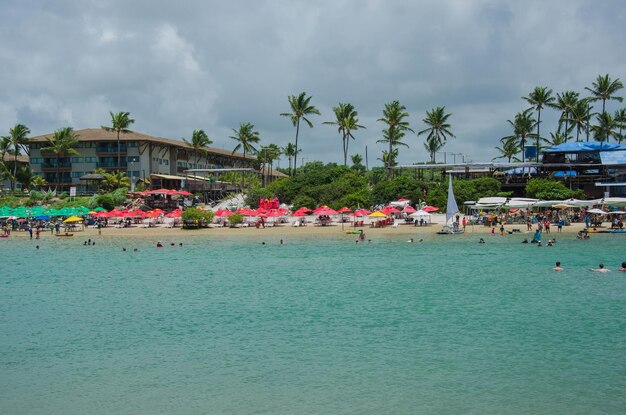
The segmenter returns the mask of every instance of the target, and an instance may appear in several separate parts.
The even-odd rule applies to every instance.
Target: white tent
[[[429,213],[422,210],[419,210],[409,215],[411,217],[417,220],[422,219],[429,222],[430,224],[432,217],[433,216]]]
[[[621,207],[626,206],[626,198],[614,197],[609,197],[603,199],[596,204],[599,204],[613,206],[617,206]]]
[[[595,208],[587,210],[587,213],[596,214],[601,214],[605,215],[609,212],[607,212],[600,209]]]

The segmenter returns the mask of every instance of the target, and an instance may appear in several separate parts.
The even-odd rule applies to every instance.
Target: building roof
[[[169,145],[181,148],[190,149],[194,148],[181,140],[158,137],[151,136],[146,134],[136,132],[132,132],[120,134],[120,141],[124,142],[133,141],[148,141],[153,143]],[[105,141],[117,141],[117,133],[113,131],[107,131],[101,128],[91,128],[73,131],[78,135],[78,140],[82,142]],[[233,153],[227,150],[213,147],[206,147],[206,150],[211,153],[236,158],[244,159],[244,157],[242,153]],[[29,138],[31,142],[47,142],[47,138],[53,134],[45,134]],[[256,160],[255,156],[246,155],[245,159],[251,160]]]
[[[586,152],[601,151],[611,151],[626,150],[626,147],[616,143],[602,142],[593,142],[567,142],[544,150],[545,152],[574,153]]]
[[[20,163],[29,163],[29,157],[25,155],[18,155],[17,160]],[[11,162],[15,160],[15,156],[12,154],[8,154],[8,153],[4,155],[4,161],[8,161]]]

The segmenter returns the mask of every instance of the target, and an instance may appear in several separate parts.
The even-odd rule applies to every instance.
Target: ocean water
[[[276,232],[264,238],[199,236],[184,238],[184,245],[156,247],[146,239],[98,239],[97,246],[83,246],[81,236],[33,241],[22,239],[0,240],[0,413],[5,414],[580,414],[624,414],[626,402],[626,274],[614,270],[626,259],[626,235],[594,235],[589,242],[563,236],[554,247],[519,244],[525,235],[487,236],[485,244],[477,244],[478,235],[426,236],[423,243],[406,243],[407,237],[372,237],[372,243],[354,244],[354,235],[289,238],[280,246]],[[604,274],[588,272],[601,261],[614,272]],[[562,261],[565,272],[551,271],[556,260]]]

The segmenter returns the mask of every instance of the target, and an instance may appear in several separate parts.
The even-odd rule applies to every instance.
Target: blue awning
[[[536,175],[538,170],[534,167],[527,167],[525,168],[519,167],[511,169],[509,169],[504,171],[505,174],[514,175],[520,175],[525,174]]]
[[[577,172],[575,171],[558,171],[554,173],[554,177],[572,177],[577,175]]]
[[[626,147],[619,144],[614,143],[602,142],[568,142],[552,147],[543,151],[548,152],[552,152],[575,153],[582,152],[603,151],[607,151],[626,150]]]

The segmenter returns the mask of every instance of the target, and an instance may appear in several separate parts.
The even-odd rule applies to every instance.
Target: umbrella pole
[[[342,212],[341,217],[342,231],[344,230],[344,220],[343,222],[344,217],[342,216],[344,215]]]

